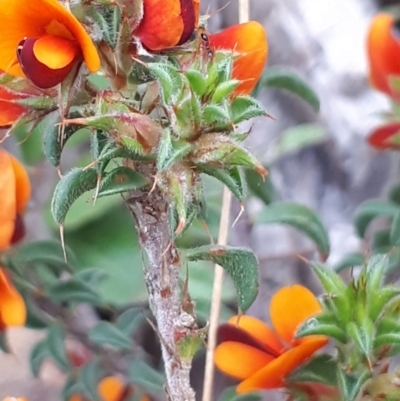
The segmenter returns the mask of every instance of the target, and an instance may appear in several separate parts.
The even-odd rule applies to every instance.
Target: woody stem
[[[167,381],[166,390],[168,398],[173,401],[195,401],[195,394],[190,384],[190,376],[191,361],[179,355],[179,341],[187,337],[197,327],[195,318],[182,309],[182,296],[179,283],[179,275],[181,264],[179,255],[170,235],[168,212],[169,204],[164,194],[156,186],[151,194],[145,191],[136,191],[129,194],[125,201],[135,220],[140,242],[147,255],[147,263],[144,267],[145,280],[149,295],[150,305],[157,323],[157,329],[161,345]],[[154,174],[154,166],[144,165],[135,168],[150,179]],[[130,161],[125,161],[128,166]]]

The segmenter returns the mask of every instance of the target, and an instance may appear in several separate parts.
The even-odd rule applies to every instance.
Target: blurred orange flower
[[[237,393],[245,393],[255,390],[280,388],[285,386],[285,379],[288,374],[308,359],[317,350],[329,342],[327,337],[314,335],[296,339],[295,334],[298,327],[309,318],[321,312],[321,306],[313,294],[306,288],[300,285],[282,287],[271,299],[270,314],[273,329],[260,320],[249,316],[233,316],[228,323],[219,327],[219,338],[221,342],[215,350],[215,364],[223,372],[241,381],[237,388]]]
[[[22,226],[21,215],[30,197],[31,188],[29,178],[25,169],[22,164],[6,151],[0,148],[0,239],[0,251],[3,250],[13,243],[17,242],[22,237],[21,232]]]
[[[28,399],[24,397],[7,397],[2,400],[4,401],[28,401]]]
[[[400,87],[395,88],[389,83],[390,77],[397,76],[400,80],[400,30],[396,25],[396,20],[391,14],[381,13],[374,17],[369,28],[367,39],[367,48],[369,67],[369,79],[372,86],[388,95],[394,99],[400,102]]]
[[[98,392],[101,397],[105,401],[124,401],[133,395],[133,391],[130,385],[124,384],[122,380],[117,377],[113,376],[109,376],[102,379],[98,385]],[[83,401],[82,397],[78,395],[73,395],[68,401]],[[140,398],[140,401],[151,401],[148,396],[145,395]]]
[[[260,78],[266,63],[268,55],[268,45],[266,33],[263,27],[259,22],[251,21],[246,23],[235,25],[224,30],[219,33],[210,35],[209,38],[210,46],[215,49],[223,50],[233,52],[235,57],[233,67],[233,78],[243,81],[235,90],[235,94],[250,94]]]
[[[143,0],[143,18],[138,26],[133,33],[135,37],[139,38],[144,47],[152,51],[157,51],[182,44],[189,40],[194,30],[197,21],[195,20],[197,15],[198,7],[195,9],[197,3],[192,0]]]
[[[374,129],[367,139],[369,144],[374,147],[379,149],[390,150],[400,150],[400,122],[393,122],[388,124],[380,126]]]
[[[27,108],[18,104],[14,103],[15,100],[23,99],[29,97],[29,95],[18,93],[11,90],[5,87],[0,86],[0,128],[6,128],[10,126],[21,117],[28,112]]]
[[[96,72],[100,67],[100,60],[96,49],[90,37],[78,20],[56,0],[1,0],[0,5],[1,22],[0,27],[0,69],[13,76],[29,78],[35,85],[41,88],[49,88],[58,84],[63,81],[72,69],[75,63],[83,57],[89,71]]]

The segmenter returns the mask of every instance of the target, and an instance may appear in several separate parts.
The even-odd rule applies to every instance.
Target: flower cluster
[[[298,327],[304,322],[322,311],[321,307],[318,301],[308,289],[299,285],[281,288],[271,299],[270,313],[273,329],[260,320],[250,316],[233,316],[228,323],[219,327],[219,337],[220,343],[215,350],[215,364],[223,372],[241,381],[237,388],[237,393],[244,393],[255,390],[281,388],[289,385],[287,376],[296,368],[310,358],[313,353],[327,344],[328,340],[327,336],[313,335],[297,339],[295,335]]]

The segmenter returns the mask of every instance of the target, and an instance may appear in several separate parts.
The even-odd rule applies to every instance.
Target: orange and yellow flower
[[[139,39],[145,48],[152,51],[157,51],[180,45],[189,40],[197,23],[196,19],[198,10],[197,3],[194,4],[193,0],[143,0],[143,18],[133,33],[133,35]]]
[[[273,329],[260,320],[249,316],[235,316],[229,320],[228,324],[220,326],[219,331],[220,342],[215,351],[215,362],[217,367],[226,374],[242,381],[237,388],[237,393],[246,393],[254,390],[279,388],[285,387],[287,375],[304,362],[317,350],[327,344],[328,338],[324,336],[314,335],[296,339],[296,331],[301,324],[311,317],[321,312],[321,306],[313,294],[306,288],[300,285],[295,285],[281,288],[271,299],[270,314]]]
[[[268,45],[266,33],[263,27],[259,22],[251,21],[246,23],[235,25],[224,30],[219,33],[210,35],[209,38],[210,46],[215,49],[223,50],[233,52],[235,58],[233,65],[233,78],[243,81],[235,90],[235,94],[250,94],[260,78],[266,63],[268,55]]]
[[[124,401],[128,399],[133,395],[133,390],[131,386],[124,383],[120,378],[113,376],[109,376],[102,379],[99,383],[97,387],[98,392],[103,401]],[[83,401],[83,398],[79,395],[73,395],[68,401]],[[151,401],[149,397],[145,395],[140,398],[140,401]]]
[[[0,69],[13,76],[20,77],[27,77],[37,86],[41,88],[51,88],[64,80],[73,68],[74,64],[83,58],[89,71],[96,72],[100,67],[100,60],[95,45],[84,28],[76,18],[56,0],[0,0],[0,7],[1,22],[0,27]]]
[[[372,86],[388,95],[394,99],[400,102],[400,88],[395,89],[390,83],[390,78],[397,76],[400,78],[400,31],[396,32],[397,28],[395,19],[391,14],[381,13],[374,17],[369,28],[367,39],[367,48],[369,67],[369,80]]]

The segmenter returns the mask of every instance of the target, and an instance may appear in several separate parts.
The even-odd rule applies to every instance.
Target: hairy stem
[[[179,342],[190,336],[197,328],[196,321],[194,317],[183,309],[182,294],[179,283],[179,275],[181,264],[179,255],[170,235],[168,212],[169,204],[168,200],[156,185],[152,192],[136,191],[129,194],[125,201],[135,220],[142,248],[146,251],[148,262],[144,268],[145,281],[148,289],[150,304],[157,323],[157,329],[161,345],[167,381],[166,390],[168,398],[173,401],[195,401],[195,394],[190,385],[190,376],[191,360],[187,358],[182,358],[179,353]],[[154,174],[153,166],[140,166],[140,173],[151,179]]]

